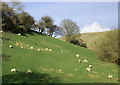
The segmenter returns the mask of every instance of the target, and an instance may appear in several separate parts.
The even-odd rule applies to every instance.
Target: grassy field
[[[40,83],[44,82],[49,83],[118,83],[118,66],[114,64],[100,61],[96,57],[96,52],[88,49],[84,48],[65,42],[58,39],[53,38],[46,35],[40,35],[37,33],[33,32],[33,34],[26,34],[26,36],[21,36],[16,34],[8,33],[10,32],[6,32],[4,33],[3,34],[2,53],[2,72],[3,83],[26,83],[24,82],[31,83]],[[77,62],[78,60],[79,59],[83,61],[85,57],[86,59],[87,57],[88,63],[79,63]],[[87,65],[92,65],[92,71],[89,72],[85,70],[89,66]],[[27,74],[25,73],[29,68],[33,73],[31,74]],[[17,69],[18,72],[15,73],[10,71],[13,68]],[[108,79],[108,75],[112,75],[113,77],[113,79]],[[80,55],[78,59],[75,54],[79,54]],[[38,52],[37,50],[38,48],[41,49],[41,52]],[[52,51],[46,50],[44,49],[47,49],[45,48],[52,49]],[[13,48],[9,48],[9,44],[13,46]],[[19,43],[19,46],[16,46],[16,43]],[[33,46],[33,48],[31,51],[30,47]],[[21,48],[22,45],[25,48]],[[60,71],[58,70],[62,69],[62,71]]]

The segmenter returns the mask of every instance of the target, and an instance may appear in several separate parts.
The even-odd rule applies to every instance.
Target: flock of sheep
[[[85,62],[83,63],[88,63],[88,60],[85,58],[83,61],[79,59],[78,62],[79,63]],[[92,68],[92,65],[90,65],[86,68],[87,69],[85,70],[90,72]],[[31,74],[33,72],[31,70],[27,70],[26,72],[27,74]],[[108,75],[108,79],[112,79],[114,77],[112,75]],[[17,70],[15,69],[11,69],[11,72],[17,72]],[[78,54],[76,54],[76,56],[78,59],[80,55]],[[51,51],[53,50],[47,48],[44,50],[48,50]],[[13,48],[13,46],[11,45],[8,46],[11,48]],[[38,52],[42,51],[40,50],[42,49],[37,49]],[[32,51],[33,47],[33,46],[31,46],[30,48]],[[16,46],[20,45],[18,44],[20,43],[16,43]],[[58,70],[61,72],[62,72],[62,69]],[[17,35],[22,35],[20,33]],[[60,52],[65,52],[63,50]],[[21,48],[25,48],[23,47],[21,46]],[[76,68],[76,70],[77,70],[77,69]]]

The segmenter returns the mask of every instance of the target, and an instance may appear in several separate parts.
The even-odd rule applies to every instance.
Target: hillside
[[[2,69],[3,83],[26,83],[24,82],[31,83],[39,83],[43,82],[50,83],[118,83],[118,66],[114,64],[100,61],[96,57],[96,52],[88,49],[84,48],[65,42],[58,39],[53,38],[46,35],[39,35],[38,33],[34,32],[31,34],[26,34],[26,36],[23,36],[7,32],[5,32],[2,37],[3,41],[2,46]],[[79,59],[83,61],[85,57],[86,59],[87,57],[88,63],[78,63],[78,59]],[[92,71],[86,71],[86,68],[90,65],[92,65]],[[29,68],[33,73],[31,74],[27,74],[25,73]],[[11,72],[11,68],[12,70],[13,68],[17,69],[18,72]],[[112,75],[114,79],[108,79],[108,75]],[[76,57],[76,54],[80,54],[79,58]],[[13,45],[13,48],[10,48],[9,45]],[[41,52],[36,51],[41,48]],[[20,43],[17,46],[16,43]],[[33,49],[30,49],[32,45]],[[59,70],[61,69],[62,71]]]
[[[95,50],[96,50],[95,47],[96,43],[99,43],[98,40],[106,35],[103,35],[107,32],[110,32],[108,31],[105,32],[101,32],[87,33],[81,33],[81,36],[80,36],[83,41],[87,44],[88,49]],[[58,39],[65,41],[65,37],[61,37]]]

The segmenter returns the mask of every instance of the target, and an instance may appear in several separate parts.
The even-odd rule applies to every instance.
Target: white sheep
[[[17,70],[15,69],[11,69],[11,72],[17,72]]]
[[[38,49],[38,52],[42,51],[40,50],[42,49]]]
[[[20,45],[18,44],[20,43],[16,43],[16,46]]]
[[[26,72],[27,74],[31,74],[33,72],[31,70],[27,70]]]
[[[86,63],[89,61],[85,59],[85,60],[82,61]]]
[[[62,50],[61,52],[63,52]]]
[[[87,71],[91,71],[91,69],[90,68],[86,68]]]
[[[77,59],[80,55],[78,54],[76,54]]]
[[[48,50],[48,48],[45,49]]]
[[[112,75],[108,75],[108,79],[112,79],[114,77]]]
[[[80,63],[83,61],[79,60],[77,61]]]
[[[11,45],[8,46],[11,48],[13,48],[13,46]]]
[[[49,51],[52,51],[50,48]]]
[[[18,33],[18,35],[21,35],[21,33]]]
[[[77,71],[79,69],[74,69]]]
[[[4,33],[1,29],[0,33]]]
[[[92,68],[92,65],[89,65],[89,68]]]
[[[62,72],[62,69],[58,70],[61,72]]]
[[[25,47],[20,47],[23,48]]]
[[[31,46],[31,51],[33,48],[33,46]]]

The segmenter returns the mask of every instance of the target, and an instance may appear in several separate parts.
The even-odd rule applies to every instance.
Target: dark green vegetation
[[[39,33],[33,32],[31,33],[33,34],[26,34],[26,36],[19,36],[19,35],[8,32],[4,32],[3,35],[2,52],[2,69],[3,75],[2,73],[3,79],[3,83],[23,83],[27,82],[34,83],[41,82],[45,82],[56,83],[54,82],[63,83],[89,83],[118,83],[118,66],[115,64],[110,63],[101,61],[96,58],[96,52],[88,49],[86,48],[81,47],[56,39],[46,35],[39,35]],[[78,59],[81,59],[83,62],[83,59],[86,57],[88,61],[88,63],[78,63]],[[89,66],[87,65],[92,65],[92,67],[93,67],[91,72],[86,71],[86,68]],[[32,74],[28,74],[24,73],[29,69],[34,73]],[[11,69],[13,68],[17,69],[18,72],[16,73],[11,72]],[[112,75],[113,77],[113,79],[108,79],[108,75]],[[44,49],[47,48],[52,49],[52,51],[46,50]],[[78,54],[81,56],[78,58],[74,55]],[[36,51],[39,47],[41,50],[41,52]],[[10,48],[9,45],[12,45],[13,47],[14,48]],[[33,50],[30,49],[31,46],[33,46]],[[62,68],[62,72],[58,71]],[[17,47],[16,43],[20,43],[19,44]],[[21,48],[22,45],[25,48]]]

